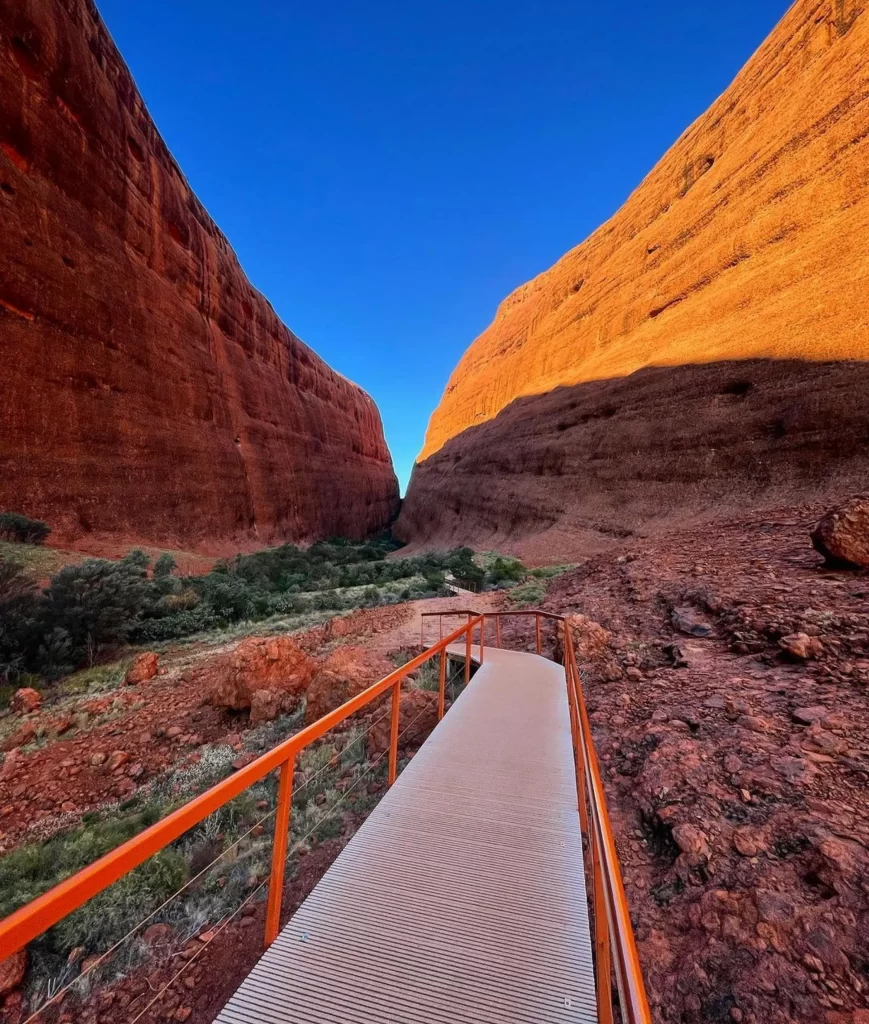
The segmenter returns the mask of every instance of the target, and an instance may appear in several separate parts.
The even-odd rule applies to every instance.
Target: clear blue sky
[[[232,243],[247,273],[289,326],[335,368],[367,389],[380,408],[402,488],[422,443],[427,421],[461,353],[490,322],[500,299],[581,241],[616,209],[686,126],[720,94],[789,6],[787,0],[731,0],[723,5],[691,0],[525,0],[331,0],[97,0],[161,132],[197,193]]]

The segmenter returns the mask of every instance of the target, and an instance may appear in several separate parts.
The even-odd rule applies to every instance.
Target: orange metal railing
[[[616,1012],[613,999],[613,977],[618,995],[618,1009],[624,1024],[651,1024],[651,1017],[610,818],[577,665],[572,634],[563,616],[536,609],[484,613],[467,624],[473,628],[479,623],[481,637],[480,658],[482,662],[486,618],[495,619],[496,647],[502,647],[501,618],[534,616],[535,653],[543,654],[542,625],[544,621],[562,623],[562,644],[577,781],[577,789],[581,828],[587,843],[586,860],[591,881],[595,936],[596,989],[599,1021],[603,1024],[612,1024]],[[456,613],[428,612],[424,618]],[[470,644],[470,629],[466,640]]]
[[[444,716],[445,706],[447,648],[464,637],[464,680],[470,680],[474,632],[479,631],[478,664],[484,663],[486,619],[494,618],[497,646],[501,647],[501,617],[534,615],[537,654],[542,654],[542,620],[565,622],[562,616],[538,610],[482,613],[424,613],[426,617],[461,614],[469,616],[466,623],[375,684],[167,816],[149,828],[0,921],[0,960],[13,954],[271,772],[279,771],[278,799],[265,925],[265,946],[270,945],[278,935],[296,759],[304,749],[391,689],[392,693],[388,778],[390,786],[397,777],[400,694],[402,680],[432,658],[440,656],[438,720]],[[578,800],[582,831],[587,840],[594,910],[598,1013],[601,1024],[611,1024],[614,1019],[612,977],[614,973],[622,1018],[625,1024],[650,1024],[651,1020],[616,849],[569,629],[564,627],[564,662],[576,768]]]
[[[446,648],[467,633],[466,650],[470,654],[472,630],[480,623],[473,619],[375,684],[178,809],[130,840],[54,887],[0,922],[0,960],[13,954],[168,845],[254,784],[276,770],[280,772],[275,834],[266,918],[265,945],[269,946],[278,933],[296,756],[312,743],[391,689],[392,701],[388,776],[390,785],[396,780],[398,761],[397,750],[401,683],[405,677],[440,653],[441,659],[440,676],[439,719],[444,713]]]
[[[425,644],[424,630],[425,620],[432,617],[438,616],[440,625],[439,639],[443,640],[443,619],[450,617],[462,617],[468,620],[479,617],[480,613],[476,611],[468,609],[456,609],[451,611],[437,612],[421,613],[420,628],[420,643]]]

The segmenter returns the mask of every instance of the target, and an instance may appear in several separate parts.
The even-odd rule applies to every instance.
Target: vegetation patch
[[[546,587],[543,581],[533,579],[511,589],[508,593],[508,599],[515,608],[523,608],[538,605],[542,602],[546,595]]]
[[[0,512],[0,537],[8,541],[14,541],[27,544],[42,544],[51,531],[45,522],[32,519],[24,515],[6,512]]]

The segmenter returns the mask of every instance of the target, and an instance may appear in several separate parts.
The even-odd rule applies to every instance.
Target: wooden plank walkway
[[[484,665],[220,1014],[216,1024],[496,1024],[586,1023],[596,1021],[594,979],[564,668],[535,655],[486,648]]]

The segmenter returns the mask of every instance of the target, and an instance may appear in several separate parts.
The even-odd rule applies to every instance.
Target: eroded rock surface
[[[381,653],[363,647],[348,645],[337,649],[324,660],[308,686],[305,717],[307,723],[313,722],[342,704],[368,687],[391,673],[394,669],[393,663]],[[390,697],[388,693],[381,700],[366,707],[366,713],[370,713]]]
[[[398,491],[377,408],[367,394],[333,370],[283,325],[266,299],[249,284],[228,242],[191,190],[155,127],[105,26],[89,0],[26,0],[0,7],[0,337],[5,358],[0,366],[0,507],[48,520],[58,540],[113,538],[221,553],[280,540],[302,540],[336,534],[359,537],[385,528],[397,507]]]
[[[571,561],[624,543],[625,539],[727,509],[739,515],[745,508],[852,493],[864,487],[869,474],[869,404],[869,362],[812,363],[789,360],[744,360],[675,368],[648,368],[628,377],[559,388],[545,395],[517,400],[495,418],[460,434],[415,469],[395,532],[415,545],[444,546],[469,543],[478,548],[515,552],[533,561]]]

